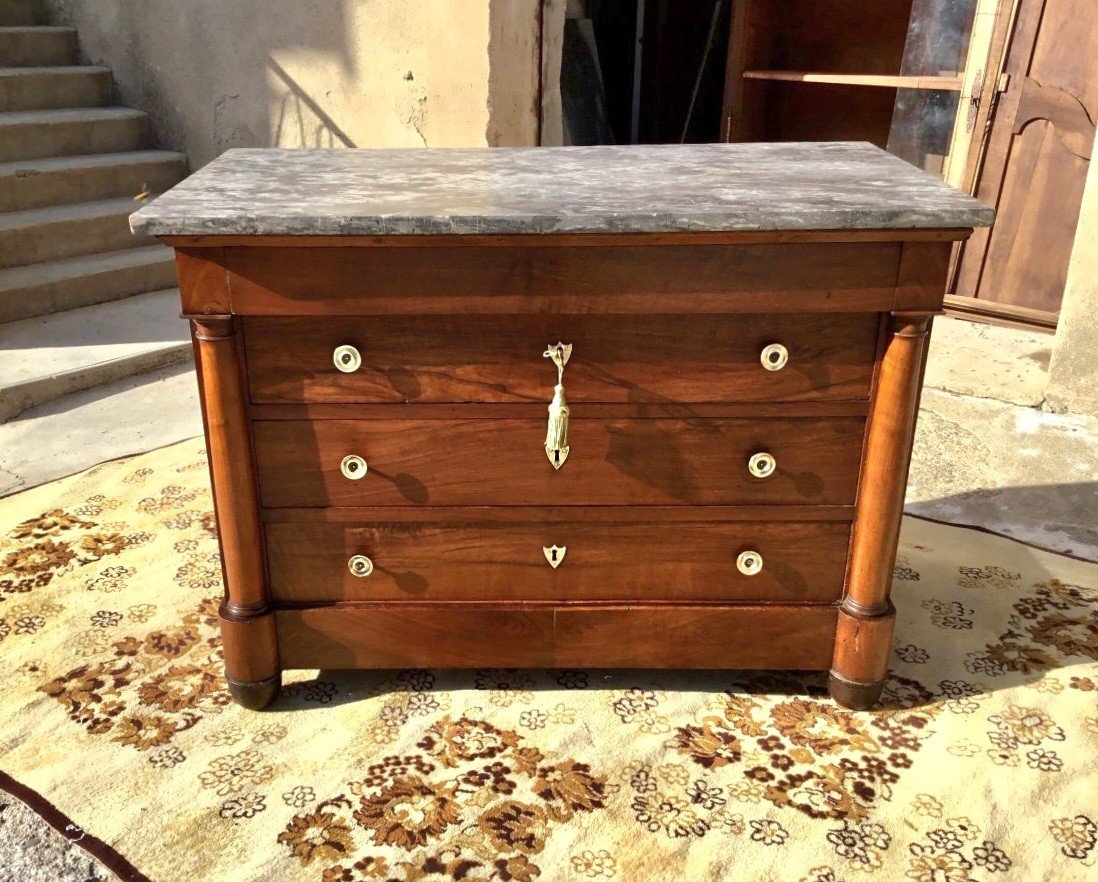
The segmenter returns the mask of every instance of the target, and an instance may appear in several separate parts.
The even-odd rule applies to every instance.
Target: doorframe
[[[976,15],[964,77],[964,83],[945,178],[947,182],[969,194],[974,194],[984,163],[988,142],[1000,96],[1010,85],[1004,70],[1010,45],[1016,29],[1021,0],[978,0]],[[944,306],[946,313],[976,321],[1041,330],[1055,330],[1059,312],[1020,307],[955,294],[961,256],[968,243],[957,243],[954,247],[950,265]],[[978,99],[975,113],[970,114],[974,97]],[[982,75],[981,89],[974,88]]]
[[[1007,51],[1017,18],[1020,0],[978,0],[962,81],[961,100],[959,104],[949,151],[943,173],[945,182],[968,193],[973,192],[985,154],[990,126],[999,96],[1006,84],[1002,80]]]
[[[1058,313],[1006,304],[1000,304],[968,297],[949,294],[944,297],[943,309],[946,315],[975,322],[1053,332],[1057,328]],[[954,250],[955,260],[958,250],[955,246]]]

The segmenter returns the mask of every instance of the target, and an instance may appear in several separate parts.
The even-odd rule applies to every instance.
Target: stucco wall
[[[185,151],[195,169],[226,149],[243,146],[453,146],[533,144],[537,128],[537,0],[228,0],[49,0],[56,21],[76,26],[84,58],[113,68],[123,103],[149,112],[160,145]]]
[[[1098,416],[1098,149],[1090,163],[1053,351],[1045,395],[1047,408],[1059,412],[1083,413]]]
[[[487,140],[488,146],[524,146],[537,144],[539,133],[539,71],[541,28],[539,13],[539,0],[494,0],[490,3],[488,57],[489,74],[488,91],[489,120]]]

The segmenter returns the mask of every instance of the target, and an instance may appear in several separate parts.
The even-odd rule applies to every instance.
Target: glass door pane
[[[900,75],[927,78],[918,88],[899,88],[897,93],[887,150],[932,174],[941,175],[948,155],[961,96],[961,87],[978,0],[913,0]]]

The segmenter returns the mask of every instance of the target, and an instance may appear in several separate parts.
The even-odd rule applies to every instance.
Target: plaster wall
[[[479,146],[535,143],[537,128],[537,0],[199,0],[48,0],[55,21],[76,26],[85,60],[110,66],[119,85],[119,102],[148,112],[160,145],[185,152],[196,169],[231,147],[261,146],[312,147]]]
[[[542,16],[539,10],[542,0],[491,0],[489,13],[488,72],[488,115],[487,145],[492,146],[531,146],[539,143],[539,119],[541,112],[539,91]]]
[[[1045,394],[1045,407],[1051,411],[1098,415],[1098,161],[1092,161],[1089,167],[1053,350]]]

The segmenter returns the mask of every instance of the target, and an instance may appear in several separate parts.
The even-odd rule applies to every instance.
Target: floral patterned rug
[[[0,500],[0,781],[126,880],[402,880],[749,880],[966,882],[1095,879],[1098,776],[1098,567],[980,532],[907,519],[894,590],[899,615],[891,679],[879,711],[848,713],[824,698],[822,677],[711,672],[559,670],[290,672],[284,695],[267,713],[247,712],[230,703],[222,684],[216,618],[220,577],[201,442],[191,441]]]

